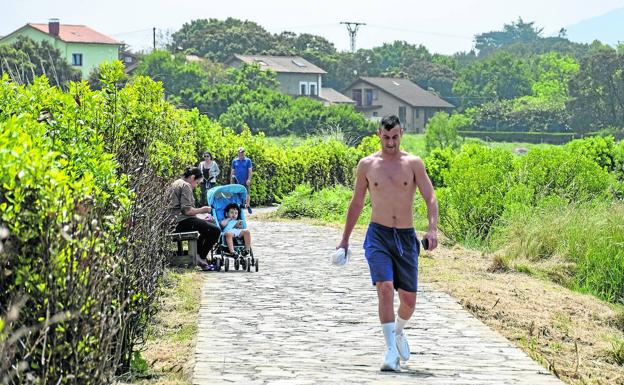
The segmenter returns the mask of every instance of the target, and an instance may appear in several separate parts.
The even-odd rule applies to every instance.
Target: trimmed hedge
[[[486,141],[501,142],[517,142],[536,143],[559,144],[563,144],[575,139],[581,138],[582,134],[572,133],[550,133],[528,132],[515,132],[493,131],[458,131],[458,134],[463,137],[479,138]]]

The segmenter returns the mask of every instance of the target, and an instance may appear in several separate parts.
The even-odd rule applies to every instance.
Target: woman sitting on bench
[[[218,240],[220,235],[220,230],[218,226],[204,219],[197,218],[197,214],[210,213],[212,209],[208,206],[195,208],[195,202],[193,191],[203,180],[203,175],[198,167],[187,167],[182,177],[173,182],[169,189],[169,205],[171,214],[175,217],[176,225],[175,232],[186,232],[197,231],[200,235],[197,242],[198,256],[197,264],[203,270],[207,270],[211,267],[205,262],[207,255]]]

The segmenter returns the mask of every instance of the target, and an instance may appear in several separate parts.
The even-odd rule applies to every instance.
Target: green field
[[[402,139],[402,149],[416,155],[422,156],[426,156],[425,145],[425,134],[405,134]],[[317,136],[303,137],[292,135],[291,136],[267,137],[268,141],[281,147],[292,146],[297,146],[307,140],[316,141],[314,140],[330,139]],[[545,144],[540,144],[516,142],[484,142],[477,139],[468,139],[472,142],[481,142],[493,148],[502,148],[512,152],[518,148],[523,148],[529,150],[532,148],[546,147],[551,145]],[[336,139],[333,135],[331,138]]]

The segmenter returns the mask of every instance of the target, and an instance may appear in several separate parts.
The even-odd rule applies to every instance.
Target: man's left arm
[[[428,224],[429,222],[428,230],[424,237],[428,239],[429,245],[429,250],[434,250],[437,246],[438,206],[433,186],[425,168],[424,162],[418,156],[414,162],[413,167],[416,179],[416,182],[422,197],[426,204],[428,215]]]
[[[250,186],[252,175],[252,163],[250,159],[248,165],[249,165],[248,170],[248,178],[246,182],[247,186]]]

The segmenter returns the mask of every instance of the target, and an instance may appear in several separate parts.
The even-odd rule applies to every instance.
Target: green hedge
[[[123,76],[123,66],[118,62],[102,68],[104,90],[93,93],[85,83],[69,83],[67,93],[50,86],[45,78],[38,78],[30,87],[17,86],[4,76],[0,82],[0,209],[0,225],[7,233],[0,256],[0,375],[4,383],[66,383],[97,384],[111,383],[115,375],[129,371],[133,351],[143,338],[147,323],[154,311],[157,285],[163,265],[165,242],[163,234],[169,228],[163,191],[171,176],[192,158],[193,146],[183,142],[184,132],[191,132],[181,119],[181,113],[163,100],[161,87],[147,78],[138,78],[122,90],[115,85]]]
[[[572,140],[580,137],[580,135],[575,133],[549,133],[527,132],[514,132],[492,131],[458,131],[459,136],[477,138],[487,141],[500,142],[516,142],[537,143],[560,144],[566,143]]]
[[[0,375],[4,383],[109,384],[118,375],[129,371],[135,353],[144,339],[148,322],[156,310],[158,288],[168,244],[164,235],[170,228],[165,190],[187,165],[196,164],[203,150],[210,150],[223,169],[220,182],[226,183],[237,148],[242,145],[254,163],[254,178],[251,190],[253,204],[277,202],[305,181],[315,190],[336,185],[351,185],[360,151],[372,142],[367,138],[357,150],[333,139],[308,141],[297,147],[280,147],[272,144],[262,135],[252,135],[248,129],[239,134],[193,111],[179,110],[165,100],[161,84],[144,77],[136,77],[126,84],[121,62],[101,66],[101,90],[91,91],[86,82],[69,84],[66,92],[51,86],[45,78],[38,78],[31,86],[20,86],[3,77],[0,81],[0,221]]]

